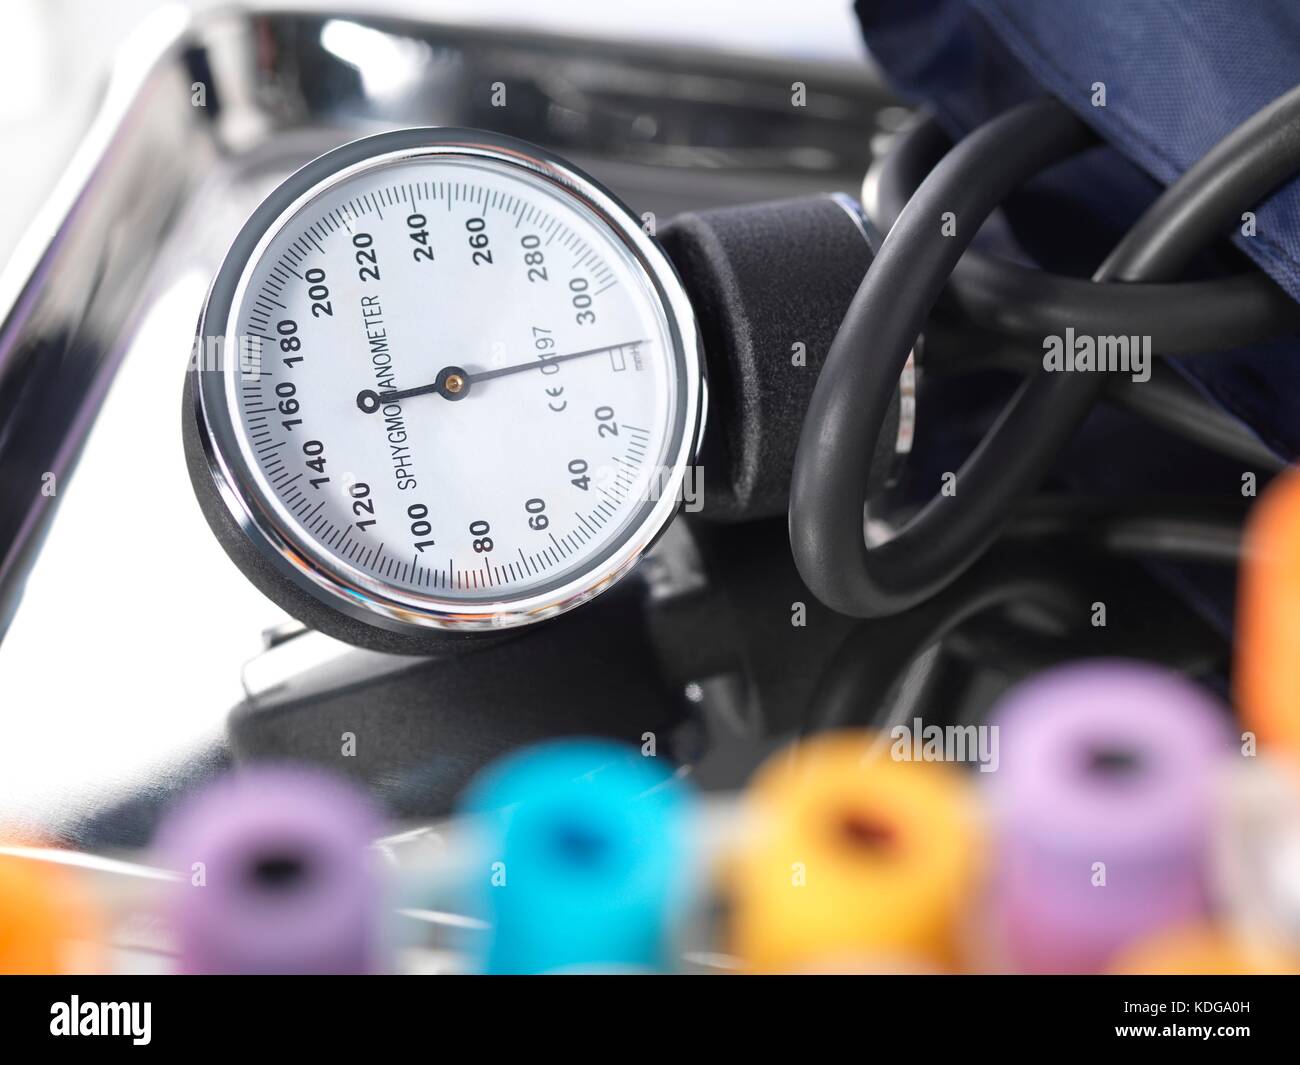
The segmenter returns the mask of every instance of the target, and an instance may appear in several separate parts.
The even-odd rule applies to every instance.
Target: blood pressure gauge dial
[[[258,208],[229,251],[207,299],[186,392],[185,433],[190,472],[204,512],[232,558],[261,589],[309,625],[363,644],[412,650],[434,635],[520,626],[564,612],[605,590],[628,571],[677,512],[685,475],[699,444],[705,404],[703,364],[690,303],[670,263],[633,214],[590,178],[533,145],[479,131],[413,128],[369,137],[332,151],[295,173]]]

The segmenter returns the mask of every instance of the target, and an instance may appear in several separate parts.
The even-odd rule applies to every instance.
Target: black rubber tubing
[[[1059,452],[1105,388],[1106,373],[1037,371],[1025,382],[957,474],[953,495],[936,495],[890,540],[869,548],[864,537],[865,488],[870,458],[899,374],[917,335],[975,232],[1001,200],[1027,178],[1093,143],[1091,131],[1059,102],[1049,99],[1019,105],[974,131],[936,165],[896,220],[858,291],[829,352],[802,428],[792,482],[789,523],[793,557],[806,585],[826,606],[853,617],[886,617],[925,600],[968,568],[991,545],[1017,501],[1037,488]],[[1244,211],[1300,168],[1300,87],[1279,98],[1223,139],[1159,197],[1094,274],[1094,281],[1158,281],[1176,277],[1200,248],[1229,230]],[[944,236],[940,226],[949,211],[956,220],[956,235]]]
[[[1247,463],[1245,468],[1272,474],[1288,466],[1250,427],[1210,402],[1193,384],[1162,360],[1152,361],[1149,380],[1137,384],[1124,377],[1109,376],[1103,398],[1149,422],[1208,449]],[[1025,374],[1033,373],[1041,363],[1041,350],[1018,338],[1005,338],[944,318],[931,317],[926,327],[926,372],[932,375],[953,376],[994,368]]]
[[[1006,337],[1022,337],[1038,350],[1045,335],[1061,334],[1069,326],[1081,335],[1151,335],[1154,351],[1166,355],[1221,351],[1281,336],[1300,328],[1300,306],[1260,270],[1223,279],[1104,287],[1091,280],[1055,274],[970,250],[961,257],[947,284],[944,298],[966,321]],[[889,230],[927,173],[951,147],[951,140],[931,116],[899,134],[876,170],[873,221],[882,233]]]
[[[997,336],[1002,362],[1032,371],[1041,357],[1041,338],[1073,326],[1078,334],[1151,335],[1155,354],[1169,355],[1228,350],[1300,330],[1300,306],[1260,270],[1216,281],[1101,286],[1090,280],[1058,275],[969,250],[959,260],[938,305],[951,308],[958,320]],[[1286,465],[1249,427],[1208,400],[1175,371],[1156,362],[1149,381],[1138,384],[1112,375],[1104,392],[1107,400],[1177,435],[1272,474]],[[951,141],[932,115],[899,133],[876,170],[874,224],[886,232],[927,173],[951,147]],[[930,347],[930,369],[943,354],[942,345]],[[959,373],[977,360],[966,354],[955,367]],[[926,333],[934,341],[939,326],[933,319]]]

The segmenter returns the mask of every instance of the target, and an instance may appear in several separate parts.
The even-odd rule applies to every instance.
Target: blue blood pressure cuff
[[[855,0],[869,50],[899,93],[926,104],[955,138],[1022,101],[1050,93],[1066,104],[1106,142],[1044,175],[1007,207],[1020,252],[1047,268],[1086,277],[1156,196],[1233,128],[1300,81],[1300,2],[1289,0]],[[1300,343],[1292,337],[1223,354],[1180,358],[1176,364],[1211,400],[1246,423],[1283,459],[1300,455]],[[1252,236],[1239,232],[1233,238],[1238,249],[1296,300],[1300,300],[1300,181],[1293,180],[1256,208]]]

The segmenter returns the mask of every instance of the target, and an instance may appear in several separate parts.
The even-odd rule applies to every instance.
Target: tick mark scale
[[[694,317],[680,280],[635,213],[562,159],[520,141],[472,130],[414,129],[377,135],[335,149],[294,174],[252,215],[222,265],[199,324],[204,343],[261,335],[239,357],[192,369],[187,387],[187,457],[200,503],[227,551],[261,589],[306,623],[361,644],[406,649],[458,632],[526,625],[572,608],[607,589],[636,563],[675,514],[682,481],[699,448],[705,400],[703,365]]]

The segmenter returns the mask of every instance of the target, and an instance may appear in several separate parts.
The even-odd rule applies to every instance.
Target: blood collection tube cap
[[[1265,745],[1277,745],[1300,759],[1300,474],[1290,470],[1274,479],[1252,510],[1248,524],[1240,580],[1234,680],[1236,700],[1244,722]]]
[[[999,730],[1000,769],[984,779],[994,833],[992,913],[1004,965],[1030,972],[1098,972],[1125,943],[1163,926],[1199,918],[1207,908],[1207,868],[1215,781],[1230,753],[1227,710],[1201,688],[1168,671],[1140,663],[1098,660],[1050,669],[1014,688],[990,717]]]
[[[954,966],[960,953],[959,925],[979,867],[981,829],[970,788],[959,770],[950,765],[892,760],[889,739],[869,732],[849,731],[821,734],[774,756],[755,776],[743,800],[749,827],[727,874],[733,906],[730,946],[747,968],[757,971],[924,971]]]
[[[0,975],[45,975],[95,972],[102,966],[102,921],[85,892],[79,887],[70,871],[57,864],[22,855],[23,845],[10,843],[18,853],[0,853]]]
[[[188,973],[303,974],[353,974],[375,972],[383,966],[383,891],[371,844],[380,833],[380,823],[362,793],[344,781],[305,768],[275,767],[240,770],[206,787],[182,804],[162,826],[155,843],[161,862],[182,875],[169,900],[181,971]]]
[[[532,973],[562,971],[664,971],[675,964],[676,934],[693,890],[694,872],[688,833],[689,794],[662,763],[620,743],[585,739],[548,742],[509,756],[485,770],[462,798],[462,811],[474,817],[482,832],[484,861],[468,888],[471,908],[491,924],[491,931],[479,940],[478,968],[489,973]]]
[[[1121,975],[1300,975],[1300,959],[1283,953],[1271,945],[1240,938],[1223,929],[1207,924],[1166,929],[1134,942],[1116,956],[1109,971]]]

